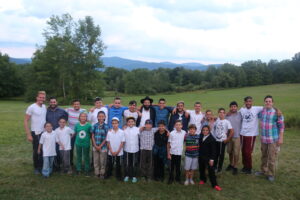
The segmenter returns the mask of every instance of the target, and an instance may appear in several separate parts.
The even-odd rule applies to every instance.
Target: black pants
[[[74,149],[75,145],[76,133],[71,139],[71,144],[70,159],[70,163],[72,167],[74,165],[73,161]]]
[[[223,163],[224,162],[225,150],[226,144],[223,142],[217,142],[216,140],[216,156],[214,164],[214,168],[219,171],[223,170],[222,169]]]
[[[124,152],[123,163],[124,161],[124,170],[125,176],[127,176],[131,178],[134,177],[136,177],[137,173],[138,161],[138,156],[139,152],[133,153]]]
[[[107,177],[110,177],[112,175],[113,167],[114,163],[116,166],[116,174],[115,174],[117,179],[121,180],[122,176],[121,169],[121,156],[114,156],[108,155],[107,160]]]
[[[207,181],[205,170],[206,169],[208,169],[209,178],[211,183],[212,187],[215,187],[217,184],[215,173],[214,167],[209,165],[209,160],[201,157],[200,156],[198,160],[199,164],[200,180],[201,180],[205,182]]]
[[[32,131],[31,134],[33,139],[32,143],[33,147],[33,161],[34,169],[37,170],[41,171],[43,166],[43,157],[42,150],[41,148],[41,152],[39,155],[38,153],[39,139],[40,141],[41,134],[37,135],[34,134],[36,133]]]
[[[156,155],[152,158],[154,158],[154,178],[163,179],[164,179],[164,165],[165,167],[164,159],[163,159],[158,155]]]
[[[171,155],[171,165],[170,176],[169,178],[172,182],[174,179],[174,170],[176,170],[175,180],[178,181],[180,181],[181,171],[181,155]]]
[[[145,177],[150,178],[152,177],[152,169],[153,171],[152,164],[153,164],[152,161],[153,159],[152,150],[141,150],[140,153],[140,161],[141,175]]]
[[[54,157],[53,167],[54,171],[58,171],[60,170],[61,162],[61,158],[59,148],[59,144],[56,144],[56,154],[57,154],[55,158]]]

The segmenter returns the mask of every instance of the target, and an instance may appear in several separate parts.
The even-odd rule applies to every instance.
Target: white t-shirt
[[[196,129],[196,134],[200,134],[201,132],[202,125],[201,122],[204,117],[204,115],[201,111],[198,115],[195,110],[188,110],[186,111],[190,114],[190,118],[189,125],[192,124],[196,125],[197,131]]]
[[[142,113],[141,112],[142,115],[140,123],[139,127],[140,126],[141,127],[145,126],[145,124],[146,120],[150,119],[150,108],[148,111],[144,109]]]
[[[241,113],[242,119],[242,123],[240,135],[247,136],[257,136],[259,132],[258,128],[259,122],[258,117],[258,113],[262,111],[263,107],[261,106],[253,106],[249,109],[248,109],[245,107],[241,108],[239,112]]]
[[[106,117],[105,120],[106,125],[108,122],[108,109],[106,107],[102,107],[100,108],[96,108],[93,112],[89,112],[88,116],[88,120],[90,121],[92,125],[96,124],[98,121],[98,116],[97,118],[98,112],[102,111],[104,112]]]
[[[136,112],[132,112],[128,109],[129,110],[125,110],[123,114],[124,118],[124,122],[126,123],[126,119],[129,117],[131,117],[135,118],[136,121],[138,117],[138,113]]]
[[[46,116],[47,110],[45,105],[39,106],[38,104],[34,103],[27,108],[26,113],[26,114],[31,116],[31,131],[34,131],[36,135],[38,135],[44,131],[44,126],[46,122]]]
[[[42,144],[43,156],[43,157],[50,156],[56,156],[56,135],[55,131],[50,132],[52,133],[44,132],[42,134],[39,143]]]
[[[232,126],[230,122],[226,119],[221,120],[221,119],[218,118],[215,123],[214,125],[213,134],[212,134],[216,140],[216,141],[221,142],[222,142],[227,139],[227,134],[229,129],[232,129]]]
[[[75,133],[73,132],[75,131],[70,128],[66,126],[62,129],[59,127],[56,129],[55,128],[57,142],[59,142],[63,144],[64,148],[64,150],[71,150],[71,136]],[[59,149],[60,150],[62,150],[60,146]]]
[[[170,154],[173,155],[182,155],[183,148],[185,135],[186,135],[186,131],[182,130],[178,132],[175,128],[170,134],[169,139],[168,137],[168,141],[170,144]]]
[[[125,142],[125,138],[124,131],[120,129],[118,129],[118,131],[114,132],[116,131],[112,130],[108,131],[108,132],[107,136],[106,141],[109,142],[113,152],[116,152],[119,148],[121,143],[124,142]],[[123,148],[122,148],[118,155],[118,156],[122,156],[123,154]],[[111,155],[111,153],[108,149],[108,155]]]
[[[139,151],[139,137],[140,131],[139,133],[139,128],[135,127],[127,127],[124,131],[125,139],[125,143],[124,150],[129,153],[135,153]]]

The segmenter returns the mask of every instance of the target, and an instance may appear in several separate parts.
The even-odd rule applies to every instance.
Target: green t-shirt
[[[90,143],[91,133],[92,127],[90,123],[86,123],[85,125],[81,125],[80,123],[77,123],[75,126],[74,130],[76,134],[76,138],[75,143],[77,146],[84,147],[90,147]]]

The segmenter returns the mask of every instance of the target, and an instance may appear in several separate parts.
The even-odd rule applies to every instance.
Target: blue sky
[[[273,59],[289,59],[296,53],[300,51],[300,11],[300,1],[296,0],[183,0],[155,0],[151,1],[141,0],[55,0],[48,1],[31,0],[0,0],[0,52],[8,54],[12,57],[26,58],[31,57],[37,45],[44,45],[44,40],[42,33],[47,21],[51,15],[59,15],[69,12],[76,20],[88,15],[93,17],[95,21],[102,28],[102,38],[107,48],[104,56],[114,56],[149,61],[170,61],[178,63],[187,62],[200,62],[206,64],[231,62],[237,64],[248,60],[259,59],[266,61]]]

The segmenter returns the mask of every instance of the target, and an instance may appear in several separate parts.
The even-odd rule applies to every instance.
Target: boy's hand
[[[61,145],[61,149],[64,150],[65,149],[63,145]]]
[[[168,154],[168,159],[171,160],[171,154]]]
[[[27,140],[30,142],[34,141],[33,140],[32,136],[29,134],[27,134]]]
[[[227,144],[229,141],[228,137],[227,139],[222,142],[225,144]]]
[[[277,144],[279,147],[282,143],[283,145],[283,138],[281,137],[279,137],[279,139],[277,143]]]
[[[37,153],[40,154],[41,152],[39,148]]]
[[[172,112],[172,114],[176,114],[177,108],[175,107]]]
[[[92,107],[90,110],[91,113],[94,112],[95,108],[96,107]]]
[[[209,163],[209,164],[212,168],[214,164],[214,160],[210,160]]]

